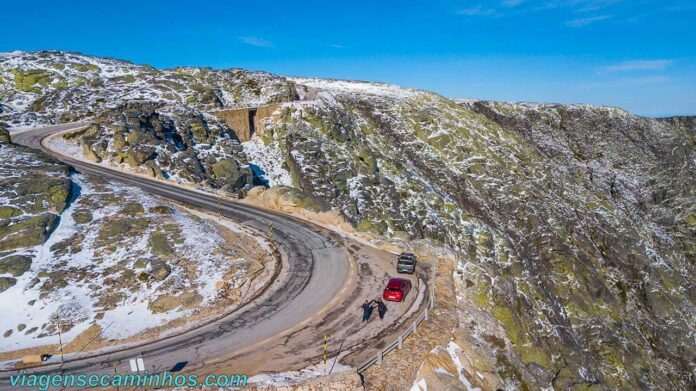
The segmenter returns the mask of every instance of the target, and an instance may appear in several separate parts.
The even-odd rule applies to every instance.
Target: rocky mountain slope
[[[309,85],[329,91],[312,104],[289,104],[266,129],[265,137],[287,151],[287,163],[297,185],[337,208],[359,228],[387,236],[427,238],[459,248],[463,308],[473,302],[478,315],[464,314],[462,326],[469,331],[461,345],[483,347],[469,352],[466,379],[485,388],[566,387],[581,384],[609,389],[687,386],[693,372],[695,232],[695,129],[693,119],[648,120],[616,109],[584,106],[509,105],[484,102],[458,104],[433,94],[405,91],[378,93],[322,81],[308,81]]]
[[[4,119],[16,126],[90,118],[97,123],[79,138],[87,156],[149,170],[152,175],[243,193],[266,175],[288,179],[288,184],[304,192],[302,204],[314,210],[336,209],[359,230],[410,245],[424,242],[455,250],[461,326],[453,333],[458,372],[471,387],[518,389],[593,387],[599,389],[687,389],[695,386],[696,327],[694,265],[696,254],[696,122],[693,118],[647,119],[611,107],[542,105],[450,100],[435,94],[380,84],[279,77],[263,73],[187,68],[160,70],[118,61],[57,52],[23,53],[0,54],[0,99]],[[280,103],[251,141],[240,143],[229,125],[207,113],[213,108],[254,106]]]

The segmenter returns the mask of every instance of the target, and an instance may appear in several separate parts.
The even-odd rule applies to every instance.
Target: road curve
[[[172,368],[176,363],[186,361],[194,365],[242,350],[253,349],[255,345],[279,335],[299,325],[329,305],[349,278],[350,268],[347,252],[328,231],[308,223],[276,213],[233,202],[218,199],[214,196],[153,180],[127,174],[51,152],[44,148],[41,141],[51,134],[77,128],[84,124],[65,124],[13,133],[12,138],[14,143],[41,150],[52,155],[84,174],[95,175],[109,181],[116,181],[138,187],[152,194],[208,211],[221,214],[235,221],[267,232],[271,223],[273,228],[273,241],[288,261],[283,264],[285,277],[275,281],[269,292],[231,314],[196,329],[145,344],[92,356],[73,359],[62,365],[56,363],[29,370],[28,373],[99,374],[130,373],[129,358],[142,357],[147,368],[159,371]],[[10,390],[9,376],[18,372],[0,372],[0,390]],[[298,363],[302,358],[298,351]]]

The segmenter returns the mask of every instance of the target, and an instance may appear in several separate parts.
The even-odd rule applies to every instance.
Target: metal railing
[[[425,304],[423,312],[417,317],[404,333],[400,335],[397,339],[385,347],[378,351],[376,355],[363,362],[363,363],[356,368],[357,373],[361,374],[373,365],[378,365],[382,363],[385,356],[396,349],[402,349],[404,341],[407,337],[416,332],[419,325],[424,321],[429,320],[429,310],[433,308],[435,299],[434,287],[435,283],[435,272],[433,268],[433,277],[431,280],[429,292],[426,296]]]

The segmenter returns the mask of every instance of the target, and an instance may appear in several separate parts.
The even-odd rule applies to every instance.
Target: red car
[[[395,278],[391,278],[388,283],[384,291],[383,296],[384,299],[390,301],[395,301],[399,302],[404,300],[411,288],[411,283],[408,279]]]

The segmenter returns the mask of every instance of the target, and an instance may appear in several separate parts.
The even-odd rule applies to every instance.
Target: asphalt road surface
[[[138,187],[152,194],[214,213],[220,213],[230,219],[267,232],[271,223],[273,228],[273,240],[277,248],[286,255],[284,278],[279,278],[268,294],[262,294],[258,299],[227,316],[188,332],[120,350],[66,361],[63,365],[55,363],[27,370],[27,373],[98,374],[131,373],[129,359],[142,357],[148,370],[169,370],[179,362],[198,363],[245,349],[253,349],[254,345],[274,337],[301,324],[326,307],[339,292],[349,275],[350,268],[346,250],[337,245],[330,232],[313,225],[279,214],[229,201],[219,200],[215,196],[120,172],[52,153],[43,148],[41,140],[53,133],[78,127],[78,124],[66,124],[17,132],[12,135],[13,142],[52,154],[81,173]],[[18,372],[0,372],[0,390],[10,390],[9,376]],[[301,361],[302,352],[298,352],[298,361]]]

